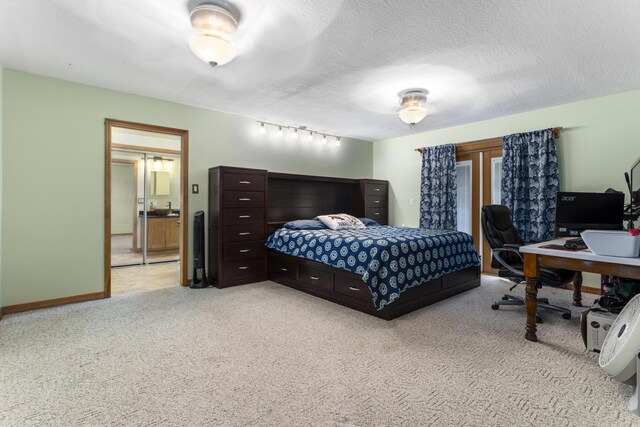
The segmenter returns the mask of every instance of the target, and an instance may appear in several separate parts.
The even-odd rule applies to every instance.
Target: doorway
[[[457,199],[458,213],[457,211],[458,230],[463,231],[473,236],[476,248],[482,256],[482,272],[488,274],[497,274],[497,270],[491,268],[491,250],[484,238],[480,224],[481,207],[490,204],[501,204],[502,138],[493,138],[486,140],[464,143],[456,146],[456,167],[458,192]]]
[[[105,297],[112,296],[112,278],[117,286],[114,292],[123,293],[123,282],[127,287],[139,291],[188,284],[186,266],[188,233],[186,220],[188,213],[188,131],[184,130],[107,119],[105,123],[106,145],[105,234]]]

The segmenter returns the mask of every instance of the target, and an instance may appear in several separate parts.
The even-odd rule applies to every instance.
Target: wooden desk
[[[537,296],[538,290],[536,286],[540,267],[546,267],[573,270],[580,272],[590,272],[605,275],[615,275],[629,278],[640,279],[640,258],[625,258],[595,255],[589,251],[579,251],[575,252],[544,248],[541,247],[551,244],[564,245],[564,240],[560,239],[551,241],[524,246],[519,249],[524,255],[524,270],[527,278],[526,295],[527,321],[525,339],[532,341],[537,341],[536,328]],[[574,305],[578,305],[580,300],[576,301],[576,295],[574,290]],[[581,275],[577,286],[581,285]]]

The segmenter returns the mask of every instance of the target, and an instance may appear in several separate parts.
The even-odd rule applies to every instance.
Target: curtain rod
[[[491,139],[496,139],[494,138],[489,138],[487,139],[480,140],[474,141],[470,141],[459,143],[454,144],[454,145],[459,146],[463,146],[472,144],[479,143],[490,140]],[[563,128],[561,127],[553,127],[552,130],[555,138],[559,138],[560,132]],[[417,148],[413,151],[419,152],[421,155],[423,151],[423,148]],[[500,138],[502,137],[498,137],[496,138]]]

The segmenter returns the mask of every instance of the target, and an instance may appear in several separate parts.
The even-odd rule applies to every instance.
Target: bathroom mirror
[[[151,171],[150,188],[150,194],[157,196],[163,196],[170,195],[171,191],[171,184],[170,173],[167,171]]]

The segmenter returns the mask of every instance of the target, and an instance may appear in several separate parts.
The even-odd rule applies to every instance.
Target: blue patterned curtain
[[[548,240],[553,237],[556,205],[556,195],[559,190],[559,178],[557,152],[554,135],[552,129],[547,129],[530,132],[503,136],[503,153],[501,195],[503,204],[510,209],[513,222],[526,243],[533,239]]]
[[[423,148],[422,161],[421,183],[420,228],[456,230],[457,214],[456,148],[453,144],[438,146]]]

